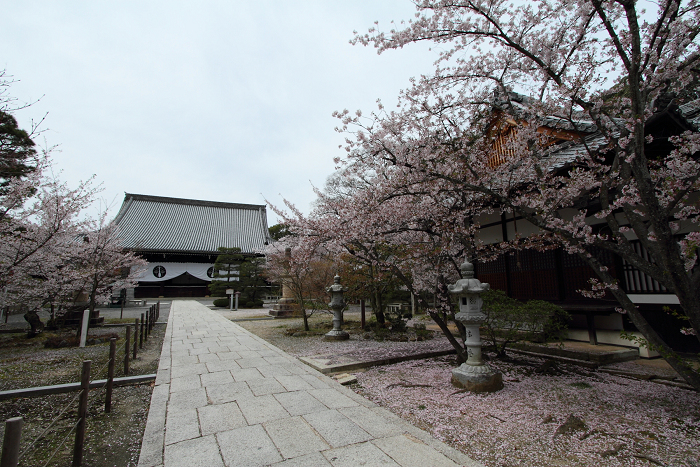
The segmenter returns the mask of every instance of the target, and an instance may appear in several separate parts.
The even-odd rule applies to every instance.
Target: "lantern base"
[[[323,339],[327,341],[335,341],[348,340],[350,336],[349,335],[346,331],[340,330],[332,330],[330,331],[324,335]]]
[[[277,317],[284,317],[299,314],[299,308],[296,304],[293,299],[282,299],[278,301],[278,303],[274,304],[272,308],[268,313],[270,316]]]
[[[476,366],[464,363],[459,367],[452,371],[452,384],[465,389],[471,392],[479,393],[486,392],[495,392],[500,390],[504,387],[501,373],[495,371],[486,364]]]

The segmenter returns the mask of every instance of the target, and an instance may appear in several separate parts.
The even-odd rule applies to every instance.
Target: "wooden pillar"
[[[507,254],[503,254],[504,258],[505,277],[506,285],[506,294],[510,297],[512,297],[512,289],[511,272]],[[501,226],[502,232],[503,242],[508,242],[507,219],[505,213],[501,213]]]
[[[597,338],[595,326],[594,321],[594,314],[590,311],[585,312],[586,316],[587,326],[589,337],[589,342],[593,345],[597,345]]]

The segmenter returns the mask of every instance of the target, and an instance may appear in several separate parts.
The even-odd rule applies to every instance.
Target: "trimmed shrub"
[[[490,342],[499,357],[505,357],[507,345],[523,340],[540,341],[560,341],[565,338],[569,314],[560,307],[549,302],[538,300],[524,302],[508,297],[502,290],[490,290],[481,295],[484,301],[483,312],[488,316],[483,325],[486,329],[484,340]]]

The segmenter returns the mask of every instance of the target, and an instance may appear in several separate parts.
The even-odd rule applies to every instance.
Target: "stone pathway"
[[[304,466],[456,466],[480,466],[476,462],[384,409],[367,400],[206,307],[194,301],[173,301],[138,464],[142,467]]]

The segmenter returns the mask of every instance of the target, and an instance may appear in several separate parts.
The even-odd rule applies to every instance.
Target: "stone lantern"
[[[466,334],[465,345],[467,349],[468,359],[459,367],[452,371],[452,383],[473,392],[494,392],[503,388],[502,375],[483,362],[481,350],[482,346],[480,335],[480,325],[486,320],[486,315],[481,312],[483,301],[480,294],[489,289],[489,284],[481,282],[474,277],[474,266],[467,260],[461,266],[462,278],[453,285],[448,285],[448,291],[459,298],[459,311],[454,318],[464,324]]]
[[[342,330],[343,318],[343,310],[346,305],[343,296],[344,293],[347,289],[340,284],[340,275],[335,275],[333,284],[325,290],[331,294],[331,301],[328,306],[333,310],[333,329],[324,335],[324,340],[345,340],[349,339],[349,334],[345,331]]]

